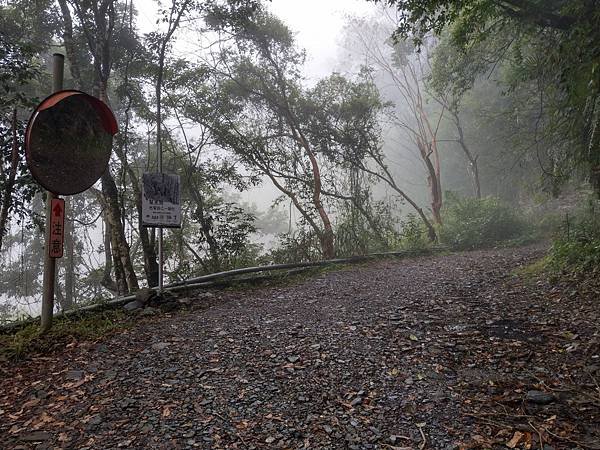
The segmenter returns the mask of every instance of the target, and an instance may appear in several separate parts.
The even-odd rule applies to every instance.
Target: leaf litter
[[[209,305],[141,319],[135,327],[94,342],[81,342],[54,354],[0,367],[0,448],[118,448],[307,449],[330,448],[369,449],[600,449],[600,352],[598,283],[532,281],[514,275],[514,269],[532,263],[545,252],[541,245],[380,262],[324,274],[292,286],[267,287],[250,291],[219,291]]]

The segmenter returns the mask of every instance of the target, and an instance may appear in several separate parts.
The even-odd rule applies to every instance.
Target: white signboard
[[[179,175],[172,175],[157,173],[144,173],[142,180],[142,225],[148,227],[181,227],[180,179]]]

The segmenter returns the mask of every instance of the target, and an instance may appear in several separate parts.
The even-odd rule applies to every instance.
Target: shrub
[[[486,197],[481,199],[471,198],[464,198],[452,193],[446,193],[446,203],[442,212],[444,223],[440,230],[440,238],[443,243],[455,249],[472,249],[492,246],[505,241],[514,240],[525,236],[529,229],[523,217],[511,207],[495,197]]]
[[[431,244],[429,239],[427,230],[422,220],[414,214],[408,214],[405,219],[400,221],[401,232],[400,233],[400,249],[405,250],[424,250],[429,248]]]
[[[303,227],[291,233],[280,234],[278,237],[278,242],[274,248],[269,252],[266,259],[271,263],[277,264],[282,263],[291,263],[317,261],[321,258],[321,252],[320,241],[314,232],[306,227]]]
[[[397,222],[392,213],[392,205],[385,202],[375,202],[362,206],[369,215],[368,219],[352,207],[344,208],[336,220],[334,233],[335,237],[336,253],[338,257],[344,257],[389,251],[397,246],[400,236],[396,228]]]
[[[554,239],[547,260],[548,268],[555,272],[570,272],[575,273],[596,272],[600,270],[600,204],[598,200],[591,199],[572,216],[566,215],[559,233]]]

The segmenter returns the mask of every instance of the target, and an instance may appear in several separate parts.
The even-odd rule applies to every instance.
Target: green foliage
[[[335,223],[336,256],[341,258],[367,254],[403,250],[426,250],[432,248],[427,229],[420,218],[414,214],[409,214],[406,218],[399,220],[395,218],[390,205],[377,201],[369,210],[368,220],[356,210],[351,208],[345,209]],[[305,227],[295,232],[280,235],[278,243],[268,256],[268,262],[285,263],[315,261],[321,258],[319,239]]]
[[[250,235],[256,232],[254,225],[255,217],[234,204],[228,202],[224,202],[214,207],[211,213],[215,219],[213,223],[213,235],[219,244],[219,251],[221,255],[222,267],[230,269],[241,267],[252,261],[254,256],[258,253],[256,248],[249,241]],[[200,244],[203,240],[200,236]]]
[[[314,232],[306,227],[303,227],[293,232],[279,235],[277,243],[267,256],[267,260],[273,263],[288,263],[318,261],[322,257],[320,241]]]
[[[172,280],[180,280],[193,276],[255,265],[263,246],[251,242],[251,236],[257,231],[254,225],[255,216],[233,203],[223,201],[219,198],[212,198],[212,204],[206,204],[202,210],[197,204],[196,211],[189,217],[190,222],[184,229],[176,232],[176,238],[172,243],[167,245],[167,249],[177,261],[177,266],[168,274]],[[193,258],[185,256],[188,250]]]
[[[16,168],[14,186],[10,187],[13,191],[10,200],[9,213],[18,217],[19,221],[30,214],[29,204],[34,194],[40,190],[33,181],[25,162],[23,145],[26,121],[21,118],[21,110],[32,107],[36,101],[35,97],[28,90],[28,86],[40,73],[38,64],[34,57],[34,49],[29,45],[10,42],[5,34],[0,30],[0,192],[4,192],[11,172],[13,145],[17,148],[19,156]],[[13,132],[16,137],[16,143],[13,137]]]
[[[8,323],[15,315],[16,313],[16,308],[12,305],[8,303],[0,303],[0,324]]]
[[[337,257],[344,257],[389,251],[397,247],[400,237],[395,226],[397,221],[392,212],[390,204],[383,202],[374,202],[362,206],[362,210],[369,215],[360,214],[357,209],[349,206],[344,208],[340,216],[336,222],[334,234],[335,233]]]
[[[567,215],[564,220],[560,231],[553,241],[549,254],[546,260],[546,267],[552,272],[566,272],[575,274],[596,273],[600,272],[600,203],[596,200],[591,199],[584,207],[571,216]]]
[[[531,154],[535,153],[546,183],[546,188],[557,194],[560,186],[573,176],[587,178],[600,196],[600,135],[597,128],[600,123],[600,26],[600,2],[587,0],[559,1],[528,0],[524,1],[462,0],[389,0],[385,3],[397,6],[399,13],[399,26],[396,32],[398,38],[411,38],[421,45],[430,31],[439,34],[448,30],[433,65],[434,89],[459,94],[469,89],[476,78],[502,67],[503,87],[516,98],[526,99],[522,106],[513,110],[521,115],[528,110],[532,125],[527,132],[534,145],[523,144],[523,150]],[[532,111],[531,104],[538,104]]]
[[[513,208],[494,197],[486,197],[481,199],[471,198],[463,198],[451,193],[447,193],[445,206],[443,212],[444,224],[440,231],[441,242],[455,249],[472,249],[492,246],[502,242],[517,239],[524,236],[528,232],[528,227],[523,218]]]
[[[431,247],[431,242],[428,236],[428,231],[421,219],[414,214],[410,214],[400,221],[400,225],[401,229],[400,234],[399,248],[403,250],[423,250]]]
[[[301,114],[307,126],[304,132],[316,148],[338,166],[360,166],[370,155],[379,151],[381,137],[381,127],[379,121],[389,105],[383,101],[377,88],[367,70],[363,68],[357,78],[353,80],[336,73],[319,81],[314,88],[308,91],[303,102]]]
[[[39,68],[35,61],[33,61],[34,53],[33,49],[26,45],[18,45],[8,41],[7,37],[0,31],[0,111],[4,112],[13,108],[13,107],[32,106],[33,102],[28,93],[24,92],[24,87],[35,77],[39,74]]]

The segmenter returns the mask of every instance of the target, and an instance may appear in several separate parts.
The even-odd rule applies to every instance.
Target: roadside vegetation
[[[598,278],[600,271],[600,204],[597,199],[591,198],[570,215],[566,215],[552,242],[548,255],[545,259],[545,268],[555,275],[568,275],[578,277]]]
[[[112,332],[127,329],[133,322],[132,318],[119,308],[84,314],[76,314],[58,318],[50,332],[44,335],[40,334],[39,325],[37,321],[18,327],[14,331],[0,333],[0,362],[20,360],[36,354],[47,354],[57,350],[61,350],[85,342],[92,342],[98,339],[104,338]]]

